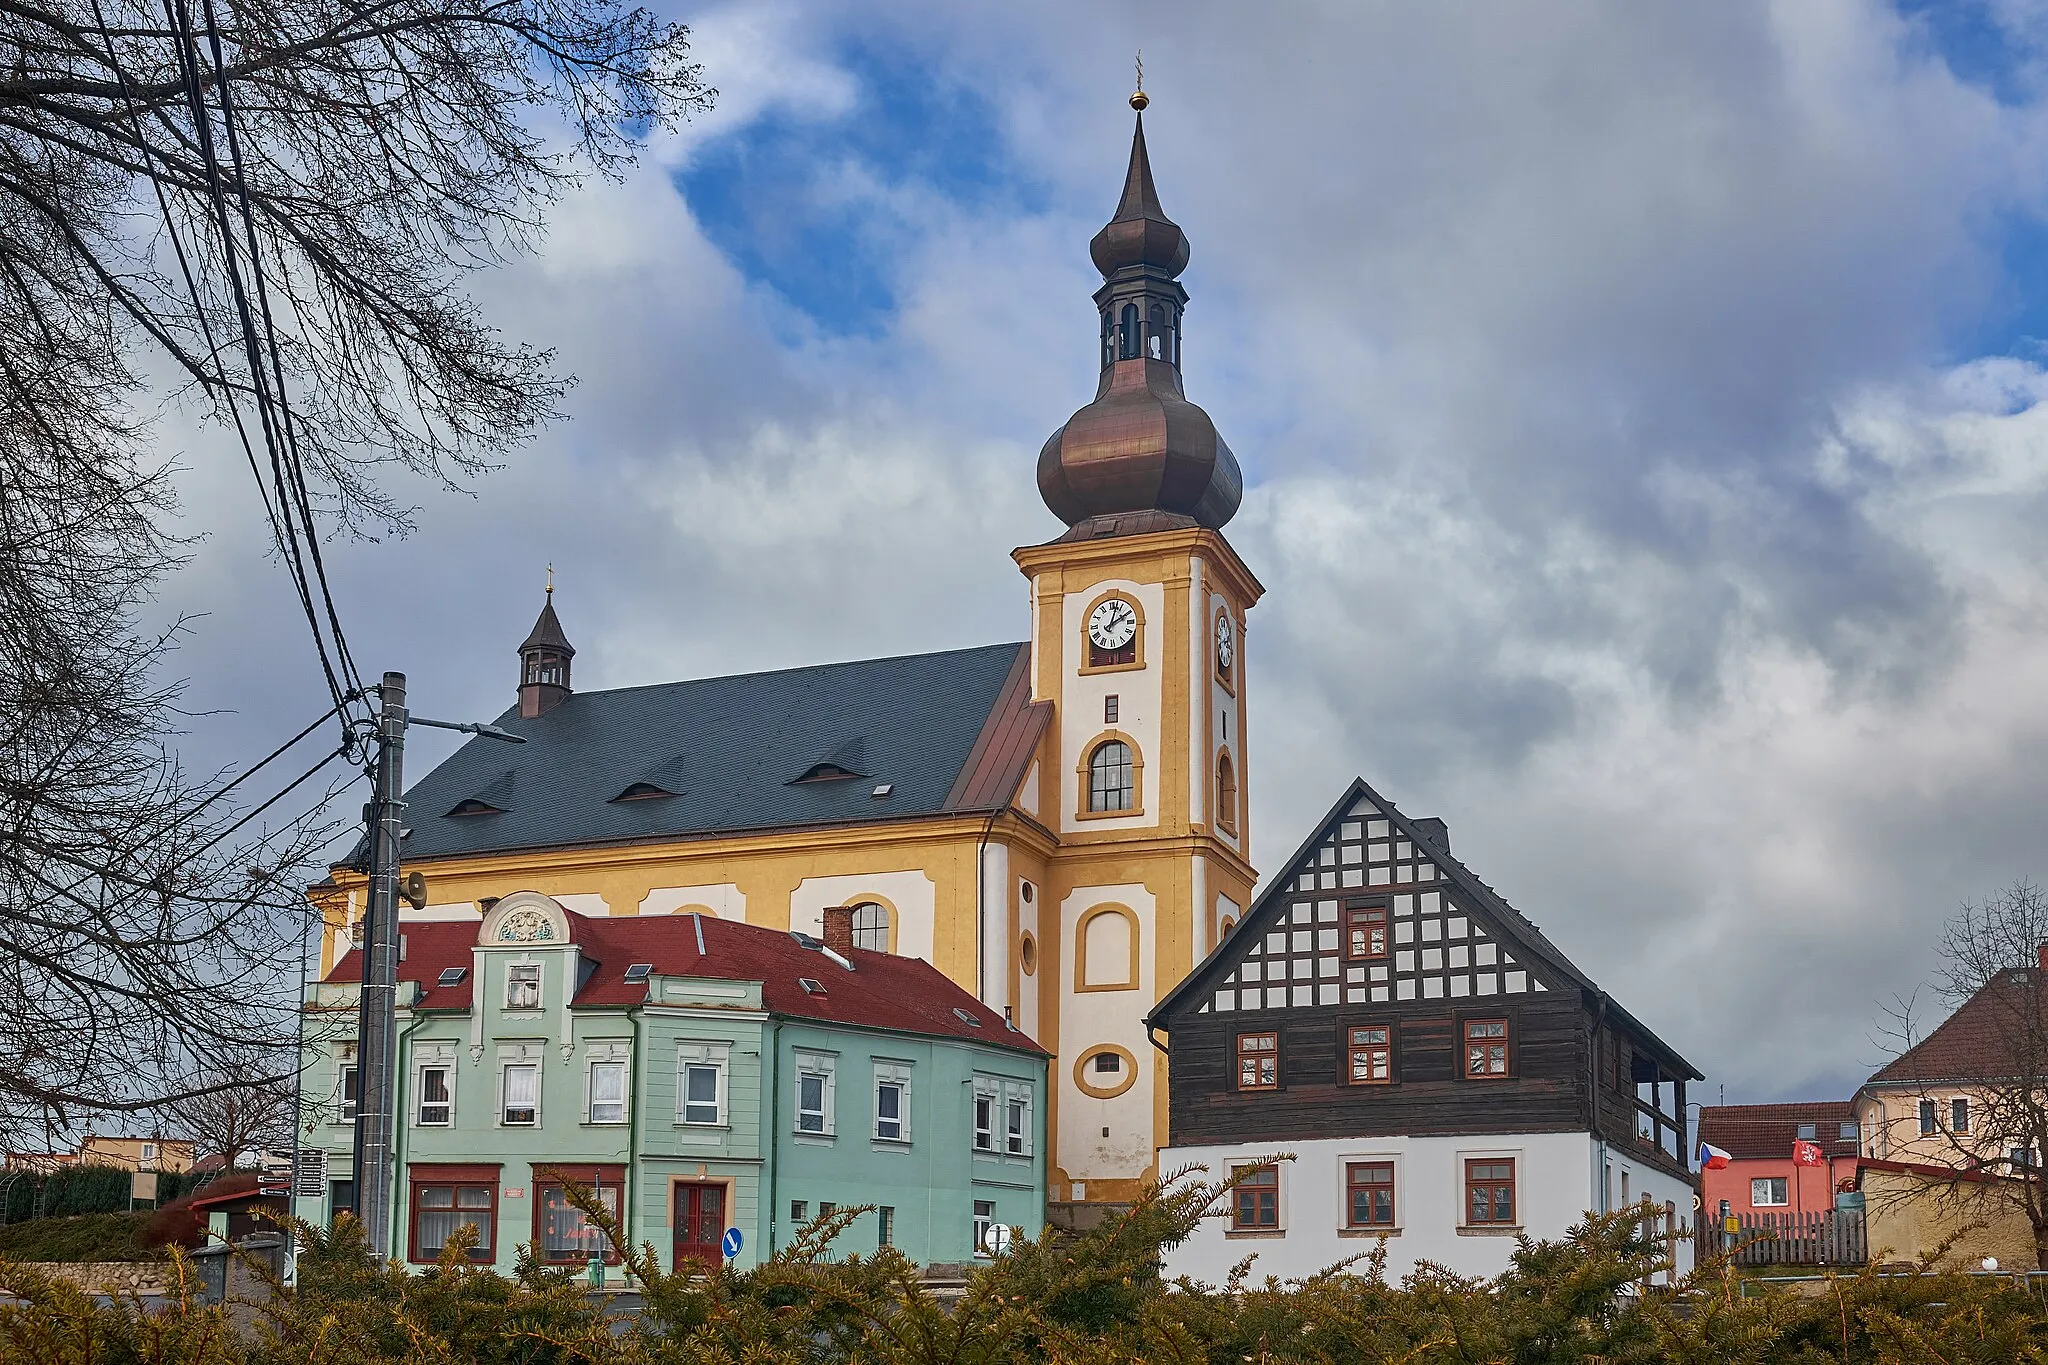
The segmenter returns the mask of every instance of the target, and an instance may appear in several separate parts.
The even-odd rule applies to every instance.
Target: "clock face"
[[[1097,647],[1106,650],[1119,650],[1130,644],[1136,634],[1137,620],[1135,612],[1129,603],[1119,598],[1110,598],[1100,603],[1090,614],[1088,621],[1088,637]]]
[[[1217,618],[1215,630],[1215,641],[1216,655],[1219,668],[1226,671],[1231,668],[1234,660],[1234,630],[1230,617],[1225,614]]]

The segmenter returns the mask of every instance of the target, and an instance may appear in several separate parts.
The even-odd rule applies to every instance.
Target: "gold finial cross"
[[[1142,48],[1136,51],[1135,65],[1136,69],[1136,88],[1142,92],[1143,71],[1142,60]]]
[[[547,567],[546,593],[551,596],[553,589],[553,567],[550,562]]]
[[[1143,68],[1142,63],[1142,49],[1136,53],[1136,62],[1137,88],[1129,99],[1130,106],[1141,113],[1147,107],[1149,100],[1142,87]]]

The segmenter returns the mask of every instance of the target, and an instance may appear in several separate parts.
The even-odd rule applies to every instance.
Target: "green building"
[[[893,1244],[918,1263],[971,1262],[993,1224],[1036,1235],[1044,1218],[1046,1052],[923,960],[852,947],[851,910],[826,912],[824,940],[697,914],[603,918],[575,914],[548,896],[525,890],[492,903],[480,919],[404,922],[399,994],[399,1180],[391,1257],[428,1264],[457,1226],[478,1228],[476,1260],[510,1270],[523,1242],[548,1261],[583,1266],[601,1246],[563,1194],[564,1179],[591,1185],[623,1218],[632,1244],[653,1243],[667,1266],[689,1258],[716,1265],[727,1228],[743,1235],[737,1265],[755,1264],[789,1243],[807,1220],[838,1207],[872,1205],[834,1245],[839,1255]],[[302,1062],[301,1158],[294,1183],[295,1212],[319,1221],[350,1205],[358,956],[351,950],[308,995]]]

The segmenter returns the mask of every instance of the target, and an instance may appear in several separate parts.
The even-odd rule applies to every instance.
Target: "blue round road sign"
[[[741,1230],[736,1227],[731,1227],[724,1232],[721,1244],[722,1255],[729,1260],[737,1257],[742,1249],[743,1241]]]

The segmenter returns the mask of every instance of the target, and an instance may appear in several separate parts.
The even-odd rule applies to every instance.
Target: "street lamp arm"
[[[523,744],[527,742],[526,738],[490,723],[460,723],[435,720],[412,715],[408,717],[409,724],[473,734],[505,742]]]

